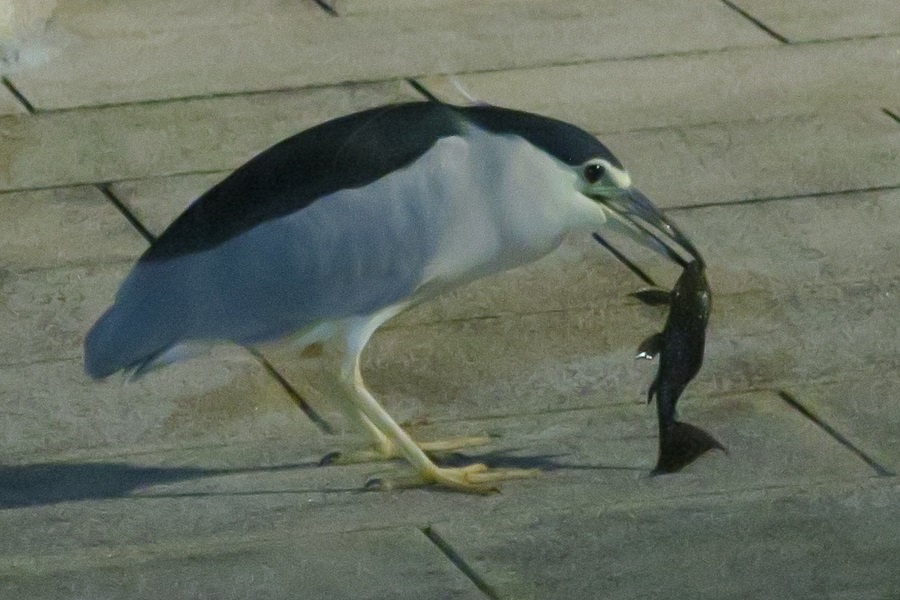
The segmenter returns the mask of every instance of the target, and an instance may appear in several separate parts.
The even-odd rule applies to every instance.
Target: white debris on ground
[[[0,0],[0,75],[11,74],[25,67],[43,62],[49,57],[48,44],[45,36],[51,16],[57,4],[57,0]]]

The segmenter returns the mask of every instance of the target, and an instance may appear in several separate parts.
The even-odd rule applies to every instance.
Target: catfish
[[[701,369],[704,355],[706,332],[712,304],[712,294],[706,279],[703,261],[699,256],[684,265],[683,271],[671,292],[659,290],[647,290],[633,294],[641,301],[654,306],[668,301],[669,313],[663,330],[649,337],[639,346],[637,358],[653,359],[659,357],[658,372],[648,391],[648,403],[656,399],[659,428],[659,456],[653,475],[677,472],[709,450],[718,449],[727,452],[726,448],[704,430],[676,419],[676,405],[685,388]]]

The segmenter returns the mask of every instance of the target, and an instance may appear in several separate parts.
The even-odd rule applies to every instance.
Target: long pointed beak
[[[607,223],[641,244],[684,266],[687,262],[672,249],[672,245],[688,254],[702,265],[703,259],[699,252],[687,236],[680,231],[644,194],[635,188],[629,188],[617,196],[601,199],[602,203],[612,212],[615,219]]]

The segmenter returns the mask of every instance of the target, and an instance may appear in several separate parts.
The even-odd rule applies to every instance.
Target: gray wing
[[[119,290],[114,304],[93,327],[85,341],[85,370],[91,376],[98,379],[123,369],[139,369],[178,345],[193,341],[227,341],[249,344],[278,339],[323,321],[370,313],[409,296],[419,285],[436,243],[430,225],[436,221],[429,205],[417,201],[415,190],[400,174],[362,189],[340,191],[315,202],[300,211],[265,222],[213,248],[160,260],[142,260],[136,265]]]

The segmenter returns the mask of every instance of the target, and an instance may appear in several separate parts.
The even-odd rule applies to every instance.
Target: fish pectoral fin
[[[648,336],[639,346],[635,358],[640,359],[653,360],[659,355],[663,347],[663,337],[661,332]]]
[[[646,288],[630,294],[629,295],[637,299],[648,306],[666,306],[670,304],[671,296],[671,292],[669,291],[657,288]]]

